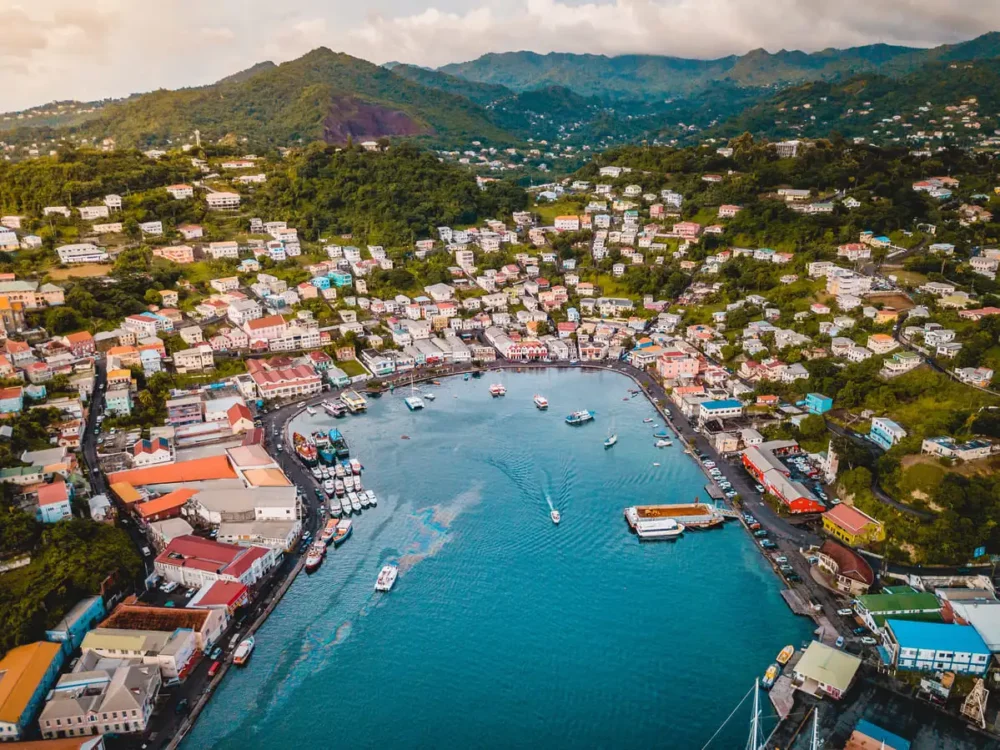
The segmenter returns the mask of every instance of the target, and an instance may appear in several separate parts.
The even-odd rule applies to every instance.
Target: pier
[[[625,517],[633,531],[640,520],[659,519],[670,518],[690,529],[709,528],[720,525],[724,522],[724,518],[718,509],[711,505],[699,503],[690,503],[686,504],[673,504],[638,506],[629,507],[625,511]]]

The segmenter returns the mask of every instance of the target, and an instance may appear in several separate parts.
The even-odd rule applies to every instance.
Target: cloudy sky
[[[880,42],[924,46],[960,41],[1000,27],[1000,2],[993,0],[646,0],[322,0],[92,0],[83,4],[71,0],[0,0],[0,110],[15,110],[59,99],[98,99],[154,89],[205,84],[262,60],[287,61],[321,45],[379,63],[395,60],[433,66],[470,59],[490,51],[532,50],[612,54],[651,53],[704,58],[744,52],[754,48],[815,50]]]

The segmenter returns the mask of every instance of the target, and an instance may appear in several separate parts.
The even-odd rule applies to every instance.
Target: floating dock
[[[689,503],[685,504],[674,504],[633,506],[625,509],[625,518],[634,531],[639,520],[665,519],[672,519],[690,529],[701,529],[714,527],[724,524],[725,518],[718,509],[711,505],[700,503]]]

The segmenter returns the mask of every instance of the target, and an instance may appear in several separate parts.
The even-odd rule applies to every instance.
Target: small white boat
[[[382,592],[386,592],[390,591],[394,584],[398,575],[398,568],[393,565],[385,565],[381,570],[375,584],[375,591]]]
[[[665,439],[660,439],[655,443],[655,447],[660,448],[668,447],[673,444],[671,440]]]
[[[365,493],[368,499],[371,506],[377,506],[377,498],[374,492],[370,490],[365,490]]]
[[[350,498],[350,494],[348,497],[352,510],[359,513],[362,509],[359,499],[355,493],[350,493],[353,494],[353,499]]]
[[[547,410],[549,403],[547,399],[543,396],[539,394],[536,394],[533,399],[535,406],[540,410]]]
[[[363,509],[364,508],[370,507],[370,502],[367,493],[362,491],[363,492],[350,493],[357,497]]]
[[[499,383],[495,383],[490,386],[489,391],[492,397],[496,398],[505,396],[506,392],[506,387]]]
[[[340,501],[335,497],[330,499],[329,508],[331,516],[338,517],[342,514],[342,507]]]
[[[319,467],[320,474],[322,479],[326,480],[331,478],[331,473],[328,467],[324,466]]]
[[[311,474],[315,479],[319,480],[323,479],[321,468],[315,466],[310,469]]]
[[[348,514],[353,513],[353,507],[350,501],[345,494],[340,500],[341,506],[343,513]]]
[[[654,420],[651,418],[644,418],[642,422],[648,424],[653,422]]]
[[[550,512],[550,517],[554,525],[558,525],[561,520],[561,515],[558,510],[552,509]]]
[[[618,442],[618,437],[616,433],[611,433],[608,437],[604,442],[604,446],[606,449],[614,446]]]
[[[359,496],[353,491],[348,491],[347,496],[353,508],[356,502],[360,507],[365,507],[361,503]]]
[[[327,495],[330,496],[334,495],[336,491],[335,483],[331,480],[326,480],[323,484],[323,488]]]
[[[655,467],[659,467],[662,465],[658,462],[654,462],[653,465]]]
[[[345,467],[341,463],[337,463],[334,467],[334,472],[337,478],[343,478],[346,474]]]
[[[349,468],[351,472],[356,475],[360,475],[363,468],[360,462],[357,458],[352,458],[349,462]]]
[[[352,485],[355,491],[360,491],[362,487],[361,482],[361,477],[355,474],[352,478]]]
[[[423,398],[429,401],[434,401],[436,397],[435,393],[429,392],[424,394],[423,393]]]
[[[306,408],[307,413],[311,416],[315,416],[316,412],[316,410],[312,407],[310,406]]]

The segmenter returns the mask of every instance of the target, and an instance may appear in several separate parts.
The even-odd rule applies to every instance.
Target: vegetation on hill
[[[440,142],[466,142],[473,138],[510,143],[511,137],[492,124],[479,107],[463,97],[428,88],[366,61],[320,47],[300,58],[275,67],[255,70],[252,75],[240,74],[210,86],[172,91],[157,91],[106,107],[98,118],[80,127],[79,134],[96,138],[114,136],[120,145],[151,146],[189,138],[197,128],[205,139],[246,138],[254,146],[290,145],[320,140],[335,143],[388,136],[426,136]]]
[[[477,104],[484,105],[515,96],[515,92],[505,86],[474,81],[419,66],[400,64],[390,68],[394,74],[429,88],[464,97]]]
[[[832,80],[859,73],[881,72],[892,75],[906,74],[929,62],[991,58],[1000,55],[1000,34],[993,32],[961,44],[919,49],[878,44],[840,50],[828,49],[812,53],[782,50],[773,54],[761,49],[753,50],[742,56],[729,56],[708,61],[651,55],[612,56],[556,53],[544,55],[528,52],[491,53],[471,61],[443,66],[441,72],[478,82],[502,85],[517,91],[552,85],[564,86],[580,94],[613,100],[630,99],[652,100],[695,93],[716,82],[725,81],[748,87],[772,87],[817,80]]]
[[[367,152],[358,148],[338,149],[313,145],[289,161],[285,170],[271,178],[255,195],[254,205],[261,215],[287,220],[307,239],[351,234],[354,242],[406,247],[419,238],[429,237],[437,226],[470,224],[492,217],[504,217],[527,206],[527,197],[523,190],[507,182],[495,182],[480,190],[473,175],[465,169],[445,163],[409,144],[398,144],[383,152]]]

